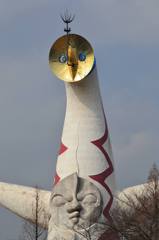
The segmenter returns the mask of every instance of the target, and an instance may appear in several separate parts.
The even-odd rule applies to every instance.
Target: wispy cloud
[[[159,163],[158,156],[159,130],[158,126],[159,118],[159,110],[156,104],[156,102],[150,101],[143,94],[140,98],[133,96],[127,95],[127,91],[125,92],[119,89],[119,93],[113,95],[111,99],[107,98],[107,102],[104,97],[105,106],[107,106],[109,124],[111,132],[113,143],[114,156],[116,165],[116,169],[118,184],[119,187],[124,187],[132,185],[136,185],[145,181],[147,177],[149,170],[154,162]]]
[[[14,18],[20,23],[18,16],[23,19],[25,15],[31,13],[29,17],[33,22],[39,12],[41,12],[41,16],[49,29],[53,22],[57,23],[57,16],[68,7],[72,11],[76,13],[76,20],[73,25],[73,29],[76,29],[92,39],[94,39],[94,43],[105,44],[121,44],[144,45],[158,45],[159,41],[159,13],[158,15],[159,3],[157,0],[127,0],[129,1],[123,0],[120,1],[116,0],[109,0],[97,2],[96,0],[87,1],[89,0],[73,1],[66,1],[62,0],[57,2],[46,0],[22,1],[18,0],[12,1],[6,0],[2,0],[0,4],[0,25],[11,24]],[[50,18],[52,22],[50,25]]]
[[[35,1],[29,0],[21,0],[23,1],[17,0],[12,1],[8,0],[1,0],[0,5],[0,15],[1,25],[3,22],[3,24],[11,22],[14,17],[18,17],[19,13],[22,16],[25,12],[29,12],[30,10],[37,11],[39,8],[47,6],[49,2],[48,0],[33,0]]]
[[[100,43],[107,43],[111,44],[118,43],[118,44],[122,43],[126,44],[127,43],[135,45],[138,44],[144,45],[145,44],[159,44],[159,16],[158,12],[159,6],[159,2],[155,0],[150,1],[148,0],[127,0],[129,1],[124,0],[120,1],[116,0],[111,0],[101,1],[97,3],[95,0],[91,1],[85,1],[83,0],[81,6],[80,11],[80,15],[79,22],[83,18],[82,26],[87,29],[92,28],[91,36],[94,37],[100,41]],[[85,21],[85,25],[83,24]]]

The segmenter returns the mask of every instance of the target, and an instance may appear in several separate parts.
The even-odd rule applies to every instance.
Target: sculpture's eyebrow
[[[55,193],[51,198],[52,201],[55,197],[61,197],[65,199],[67,201],[72,201],[73,200],[73,196],[69,193],[64,195],[65,194]]]
[[[94,191],[89,190],[85,191],[84,190],[80,192],[77,194],[77,199],[79,200],[83,199],[86,195],[93,195],[93,196],[98,194]]]
[[[65,197],[61,194],[55,193],[55,194],[51,196],[51,200],[52,200],[56,197]]]

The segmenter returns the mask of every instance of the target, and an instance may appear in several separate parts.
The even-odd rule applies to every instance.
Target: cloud
[[[118,0],[112,0],[98,1],[94,0],[68,1],[63,0],[56,2],[57,1],[41,0],[37,1],[25,0],[22,1],[18,0],[12,1],[6,0],[2,0],[0,4],[0,25],[12,24],[14,18],[19,25],[21,20],[29,17],[28,22],[32,21],[34,23],[35,19],[39,18],[39,22],[41,22],[41,17],[46,24],[45,27],[50,28],[55,22],[54,30],[56,31],[55,27],[59,21],[58,15],[64,11],[67,7],[76,14],[76,19],[72,25],[72,29],[86,36],[94,41],[94,44],[120,44],[143,45],[158,45],[159,41],[159,13],[158,15],[159,3],[157,0]]]
[[[33,0],[35,1],[29,0],[16,0],[12,1],[8,0],[1,0],[0,5],[0,20],[4,23],[12,21],[12,19],[20,14],[21,15],[31,10],[37,11],[39,8],[47,6],[49,1],[47,0]]]
[[[119,90],[118,94],[114,94],[111,98],[107,98],[107,103],[104,97],[104,105],[107,106],[107,111],[106,113],[108,121],[108,125],[110,129],[110,133],[112,138],[113,149],[115,162],[116,175],[117,177],[118,187],[122,188],[125,187],[139,184],[145,182],[147,178],[149,170],[154,162],[158,163],[158,153],[159,131],[158,127],[159,117],[159,111],[157,105],[153,101],[149,101],[146,94],[139,97],[130,96],[130,89],[129,91],[129,95],[127,95],[127,91]]]
[[[64,116],[64,88],[61,89],[62,85],[61,83],[53,78],[47,66],[45,65],[43,57],[35,56],[35,58],[28,57],[21,58],[7,59],[7,61],[2,61],[0,65],[1,78],[0,85],[0,103],[1,121],[0,128],[1,136],[0,141],[1,145],[0,149],[1,168],[0,172],[1,178],[5,181],[24,183],[28,182],[31,185],[35,185],[36,181],[41,185],[48,185],[53,176],[53,168],[56,161],[56,155],[58,151],[62,126]],[[16,169],[24,169],[25,167],[30,172],[30,176],[28,180],[28,172],[20,171]],[[50,170],[49,178],[45,179],[48,174],[48,164],[50,164]],[[39,171],[36,171],[36,164],[40,165]]]
[[[78,18],[80,23],[85,32],[89,32],[90,30],[91,39],[96,39],[93,41],[103,44],[109,43],[110,44],[131,44],[135,45],[138,44],[147,45],[158,44],[159,40],[159,16],[158,12],[159,6],[159,2],[156,0],[148,1],[150,0],[124,0],[120,1],[116,0],[96,1],[95,0],[89,1],[82,0]]]
[[[133,134],[129,137],[129,141],[125,144],[121,144],[117,146],[115,146],[115,155],[117,159],[117,163],[116,167],[119,174],[117,180],[118,178],[118,185],[120,185],[120,187],[126,187],[140,184],[145,182],[148,176],[148,173],[154,162],[158,163],[158,156],[157,158],[158,150],[158,145],[159,139],[158,135],[153,132],[150,132],[147,131],[143,132],[138,132]]]

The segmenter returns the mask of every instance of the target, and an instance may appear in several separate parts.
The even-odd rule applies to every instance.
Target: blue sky
[[[60,0],[0,0],[0,101],[0,111],[1,115],[0,130],[0,180],[13,183],[33,186],[38,185],[47,189],[51,189],[55,163],[59,146],[63,123],[65,108],[65,95],[64,84],[56,79],[51,73],[48,64],[48,53],[52,44],[59,36],[63,35],[63,24],[58,16],[68,7],[76,16],[71,31],[82,35],[90,41],[95,51],[103,101],[111,136],[115,162],[117,184],[120,189],[132,185],[143,183],[146,179],[150,168],[155,161],[159,165],[158,153],[159,133],[159,69],[158,65],[159,61],[159,2],[155,0],[82,0],[78,1]],[[14,239],[19,235],[21,220],[4,210],[0,208],[0,230],[2,239]]]

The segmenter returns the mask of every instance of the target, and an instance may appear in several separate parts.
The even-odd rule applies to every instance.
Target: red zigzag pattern
[[[105,158],[108,163],[109,167],[102,172],[96,175],[94,175],[88,176],[91,178],[100,183],[106,190],[109,193],[110,197],[110,198],[106,206],[103,211],[103,215],[109,220],[111,220],[110,211],[111,205],[112,207],[113,199],[113,195],[110,188],[109,187],[105,182],[106,179],[112,174],[114,170],[113,167],[112,162],[107,152],[103,146],[103,145],[108,139],[108,130],[106,121],[106,117],[105,120],[105,132],[103,136],[99,139],[90,142],[93,144],[97,147],[98,147],[105,157]],[[63,154],[68,148],[62,143],[61,142],[60,152],[59,150],[59,155]],[[60,178],[56,172],[56,174],[54,180],[54,185],[56,185],[60,180]]]
[[[106,179],[112,174],[114,170],[113,167],[112,162],[107,152],[104,148],[103,145],[108,139],[108,130],[106,121],[106,117],[105,119],[105,132],[104,134],[101,138],[94,141],[90,141],[97,147],[98,147],[105,157],[105,158],[108,163],[109,167],[102,172],[96,175],[88,176],[90,177],[101,184],[106,190],[109,193],[110,197],[110,198],[106,206],[103,211],[103,214],[110,222],[111,218],[110,213],[110,209],[112,205],[113,201],[113,195],[110,188],[109,187],[105,182]]]
[[[60,150],[59,151],[59,155],[63,154],[68,148],[61,142]],[[56,185],[60,180],[60,178],[56,172],[54,179],[54,185]]]

